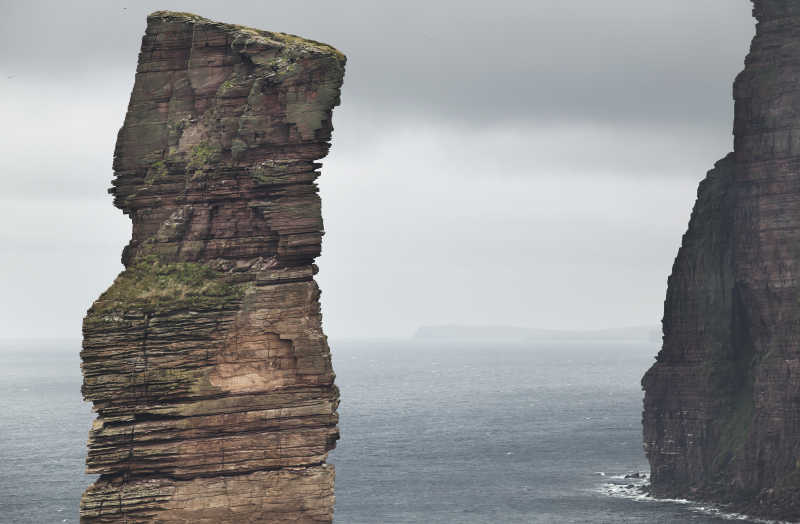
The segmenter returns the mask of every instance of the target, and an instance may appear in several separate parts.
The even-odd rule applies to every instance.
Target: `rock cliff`
[[[115,148],[113,202],[132,219],[132,239],[121,255],[126,268],[90,308],[83,323],[83,393],[97,413],[88,441],[87,472],[101,475],[81,498],[81,521],[86,523],[332,522],[334,469],[324,462],[337,439],[337,394],[327,342],[321,328],[319,290],[313,278],[323,232],[316,180],[332,134],[331,113],[338,101],[346,57],[329,46],[295,36],[218,23],[188,13],[156,12],[149,16],[128,111]]]
[[[757,29],[744,69],[735,82],[734,152],[718,163],[699,187],[697,201],[668,283],[663,322],[663,346],[654,365],[644,376],[644,445],[652,470],[652,490],[656,495],[685,497],[731,503],[739,510],[770,517],[800,519],[800,4],[794,0],[754,0]]]

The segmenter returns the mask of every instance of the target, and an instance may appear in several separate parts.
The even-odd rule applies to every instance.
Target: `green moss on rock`
[[[93,316],[134,311],[150,314],[156,314],[179,310],[197,310],[220,309],[238,302],[244,294],[244,286],[230,283],[223,274],[205,265],[191,262],[178,262],[166,263],[153,256],[147,256],[137,261],[120,274],[109,289],[96,301],[89,311],[89,316]]]
[[[713,462],[714,469],[718,472],[726,468],[742,449],[751,432],[754,413],[754,408],[751,389],[747,388],[733,399],[729,414],[721,422],[716,455]]]
[[[219,162],[221,152],[221,148],[215,145],[211,145],[206,142],[202,142],[193,148],[189,155],[186,167],[186,173],[191,180],[199,180],[205,178],[208,173],[211,166]]]
[[[212,162],[216,162],[220,153],[220,148],[212,146],[204,142],[194,147],[189,157],[189,160],[187,164],[187,170],[199,170],[206,166]]]
[[[168,168],[164,160],[158,160],[151,165],[144,180],[146,184],[150,185],[156,182],[161,179],[165,178],[168,173]]]

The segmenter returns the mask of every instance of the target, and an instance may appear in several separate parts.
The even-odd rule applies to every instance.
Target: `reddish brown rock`
[[[800,520],[800,4],[792,0],[754,0],[758,25],[745,68],[735,81],[734,152],[721,161],[700,185],[697,202],[670,277],[663,320],[664,342],[656,363],[644,376],[644,441],[652,472],[652,492],[662,496],[698,498],[728,503],[745,512],[785,519]]]
[[[126,269],[90,309],[83,324],[84,398],[93,402],[97,417],[89,436],[88,471],[101,475],[81,499],[81,522],[92,522],[332,522],[334,469],[324,461],[338,438],[337,415],[338,396],[326,338],[322,331],[318,288],[313,278],[323,232],[316,180],[332,134],[331,113],[338,101],[346,57],[329,46],[290,35],[213,22],[189,13],[155,12],[148,19],[131,100],[115,151],[114,203],[133,219],[132,239],[122,254]]]

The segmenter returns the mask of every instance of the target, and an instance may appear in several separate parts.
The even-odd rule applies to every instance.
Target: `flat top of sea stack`
[[[274,44],[279,43],[289,47],[293,47],[313,53],[332,55],[343,62],[347,59],[345,55],[332,46],[313,40],[286,33],[262,30],[242,25],[214,21],[193,13],[161,10],[150,14],[147,19],[149,24],[155,21],[180,21],[191,22],[197,25],[208,26],[224,31],[234,33],[241,33],[242,38],[251,39],[254,43],[265,44]]]

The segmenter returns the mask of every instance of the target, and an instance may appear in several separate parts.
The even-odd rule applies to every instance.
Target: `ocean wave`
[[[599,486],[595,491],[605,495],[643,502],[655,502],[679,504],[686,506],[688,510],[713,517],[734,521],[743,521],[760,524],[793,524],[788,522],[754,518],[740,513],[726,511],[722,508],[712,505],[686,499],[655,498],[648,493],[649,481],[649,474],[642,472],[637,472],[638,478],[630,474],[610,475],[605,477],[611,481]]]

